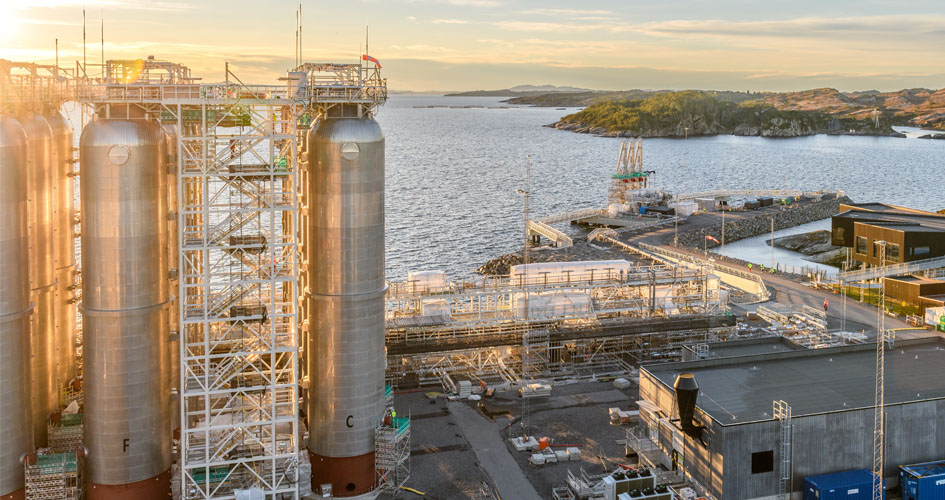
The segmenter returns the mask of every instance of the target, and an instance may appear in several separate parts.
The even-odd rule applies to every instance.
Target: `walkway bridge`
[[[945,268],[945,257],[932,258],[879,267],[873,267],[868,269],[842,272],[837,275],[837,280],[844,283],[863,281],[882,277],[895,276]]]

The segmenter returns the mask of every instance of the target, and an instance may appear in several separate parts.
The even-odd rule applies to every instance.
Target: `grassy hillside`
[[[579,112],[563,117],[554,127],[563,129],[607,135],[638,135],[652,137],[673,137],[726,134],[790,137],[823,133],[848,133],[852,129],[861,134],[876,134],[885,135],[894,133],[886,119],[880,119],[877,127],[872,119],[866,120],[831,115],[820,111],[780,109],[763,101],[751,99],[744,93],[715,93],[694,91],[656,93],[641,99],[599,100]]]

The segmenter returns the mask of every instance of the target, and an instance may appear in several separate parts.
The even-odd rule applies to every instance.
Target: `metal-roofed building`
[[[887,242],[886,262],[891,263],[902,263],[938,257],[945,255],[945,215],[879,203],[851,204],[839,205],[840,213],[832,217],[832,244],[852,248],[854,260],[873,266],[880,264],[876,241],[882,240]]]
[[[810,350],[788,351],[642,366],[639,396],[648,403],[641,404],[641,418],[649,428],[649,437],[662,452],[663,465],[683,469],[685,476],[702,486],[708,494],[720,499],[775,498],[779,493],[779,479],[786,476],[790,491],[800,493],[803,477],[872,466],[875,369],[875,343]],[[945,448],[945,338],[931,337],[900,341],[887,351],[885,380],[886,444],[886,477],[888,485],[895,485],[898,465],[941,459]],[[692,373],[699,387],[693,412],[676,399],[673,387],[679,374]],[[792,418],[774,419],[773,402],[783,400],[791,407]],[[793,437],[788,444],[780,439],[786,421]]]

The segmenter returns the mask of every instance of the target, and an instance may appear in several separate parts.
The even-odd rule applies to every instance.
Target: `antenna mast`
[[[876,344],[876,368],[875,391],[874,426],[873,441],[873,469],[872,500],[884,500],[884,489],[883,485],[885,432],[884,405],[884,391],[885,347],[887,336],[885,328],[885,277],[881,275],[878,300]],[[878,246],[879,264],[880,268],[885,267],[886,255],[886,241],[879,240],[873,243]]]

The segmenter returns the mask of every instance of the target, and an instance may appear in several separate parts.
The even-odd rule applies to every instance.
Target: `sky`
[[[832,86],[841,90],[894,90],[914,87],[945,88],[945,0],[876,1],[866,0],[795,0],[784,2],[737,0],[656,1],[466,0],[353,0],[330,2],[305,0],[302,4],[303,58],[308,61],[356,62],[365,45],[365,28],[369,27],[370,54],[380,60],[391,91],[447,91],[506,88],[522,84],[549,84],[611,90],[638,88],[783,91]],[[86,57],[90,63],[101,60],[103,17],[105,59],[145,58],[149,55],[185,64],[206,81],[222,81],[225,61],[244,82],[272,83],[293,65],[297,1],[269,0],[0,0],[0,58],[43,63],[55,60],[55,38],[59,40],[59,63],[71,66],[83,58],[82,11],[87,11]]]

